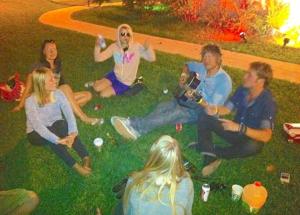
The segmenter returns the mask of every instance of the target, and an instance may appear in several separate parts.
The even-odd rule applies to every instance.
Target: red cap
[[[258,187],[262,186],[262,183],[258,181],[256,181],[254,182],[255,186],[259,186]]]

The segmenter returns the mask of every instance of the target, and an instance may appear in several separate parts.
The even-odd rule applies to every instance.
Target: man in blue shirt
[[[276,109],[276,105],[270,92],[267,87],[272,78],[272,70],[269,64],[259,62],[254,62],[250,64],[249,70],[245,74],[242,86],[237,89],[232,97],[226,102],[224,106],[219,106],[209,105],[205,108],[208,115],[201,114],[198,121],[198,143],[194,144],[190,144],[190,147],[201,152],[204,156],[204,167],[202,170],[202,176],[208,176],[216,170],[220,164],[222,159],[242,158],[254,155],[258,153],[262,150],[264,143],[266,143],[271,139]],[[224,139],[231,146],[221,147],[212,143],[212,131]],[[236,112],[233,121],[225,119],[218,119],[213,115],[226,115],[232,112]]]
[[[204,108],[208,105],[223,105],[232,90],[232,84],[231,79],[227,73],[221,68],[222,61],[221,56],[221,51],[219,47],[215,45],[205,45],[201,51],[202,63],[196,62],[189,62],[185,65],[180,78],[180,84],[184,83],[186,78],[191,72],[195,72],[201,81],[199,85],[196,89],[197,92],[203,96],[203,98],[199,104],[189,99],[185,104],[179,103],[177,99],[174,99],[170,101],[161,103],[150,113],[144,117],[138,117],[124,118],[115,116],[111,118],[111,123],[119,134],[126,138],[135,140],[142,135],[147,133],[156,128],[165,125],[170,125],[180,123],[193,123],[197,121],[199,114],[205,113]]]

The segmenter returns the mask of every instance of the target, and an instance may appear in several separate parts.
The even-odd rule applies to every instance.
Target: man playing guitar
[[[156,108],[150,113],[144,117],[134,117],[126,118],[115,116],[111,118],[111,122],[117,132],[125,138],[134,140],[156,128],[165,125],[174,125],[180,123],[194,123],[197,121],[199,114],[205,114],[204,108],[207,104],[216,105],[223,105],[230,93],[232,88],[232,84],[231,79],[227,73],[221,68],[222,62],[221,56],[222,57],[220,48],[218,46],[209,44],[203,47],[201,53],[201,63],[197,62],[188,62],[184,67],[179,80],[179,89],[175,94],[175,98],[169,101],[158,104]],[[186,83],[189,79],[193,83]]]

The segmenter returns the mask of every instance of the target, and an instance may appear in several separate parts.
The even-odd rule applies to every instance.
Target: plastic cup
[[[239,201],[239,199],[240,199],[243,192],[243,187],[239,185],[236,184],[232,186],[232,200],[235,201]]]
[[[103,145],[103,139],[101,138],[95,138],[93,144],[94,142],[94,144],[98,150],[99,151],[101,151],[101,149]]]
[[[201,197],[204,202],[207,202],[208,201],[208,197],[210,192],[210,185],[208,184],[203,184],[202,187]]]

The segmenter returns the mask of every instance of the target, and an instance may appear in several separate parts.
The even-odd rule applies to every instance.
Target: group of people
[[[179,85],[185,82],[191,72],[197,73],[200,78],[200,83],[196,90],[203,96],[199,102],[195,102],[192,97],[186,102],[182,103],[175,98],[170,101],[158,104],[154,110],[143,117],[131,117],[127,118],[116,116],[111,117],[111,122],[117,132],[125,138],[135,140],[141,136],[146,134],[152,130],[164,125],[171,125],[189,123],[197,123],[198,127],[198,137],[197,141],[190,143],[188,147],[199,152],[203,155],[203,168],[201,172],[203,176],[209,176],[217,169],[223,159],[241,158],[255,155],[261,151],[265,143],[271,139],[276,111],[276,104],[268,88],[268,86],[272,79],[272,69],[270,65],[262,62],[255,62],[251,63],[248,70],[244,75],[243,82],[231,96],[232,84],[230,76],[222,69],[222,56],[220,48],[215,45],[205,45],[201,52],[201,63],[197,62],[189,62],[184,65],[179,81]],[[212,133],[214,133],[226,141],[230,145],[224,146],[214,145],[212,137]],[[233,120],[221,118],[232,113],[236,114]],[[185,93],[189,98],[189,92]]]
[[[196,73],[200,79],[200,83],[196,90],[202,96],[201,100],[196,102],[190,93],[185,92],[188,99],[184,104],[175,98],[169,101],[158,104],[154,110],[143,117],[131,117],[127,118],[116,116],[111,117],[111,122],[116,131],[125,138],[134,140],[163,125],[174,125],[180,123],[195,123],[198,127],[197,133],[198,139],[187,146],[203,155],[203,167],[201,171],[202,176],[206,177],[210,175],[219,167],[222,159],[240,158],[255,155],[261,151],[265,143],[271,139],[276,109],[276,105],[268,88],[270,82],[272,78],[272,70],[269,64],[261,62],[252,62],[244,76],[243,82],[231,96],[232,86],[231,78],[222,67],[222,54],[220,48],[216,45],[209,44],[203,47],[201,53],[201,62],[188,62],[184,65],[179,81],[179,86],[183,86],[192,72]],[[28,76],[26,84],[26,89],[21,101],[14,111],[18,111],[25,105],[27,120],[27,135],[30,142],[35,145],[47,145],[68,165],[82,175],[87,176],[92,173],[91,159],[84,145],[80,140],[74,113],[83,121],[92,124],[97,123],[98,118],[89,118],[80,108],[92,98],[90,91],[73,92],[70,86],[66,84],[61,73],[62,69],[60,60],[57,53],[56,43],[52,40],[47,40],[42,44],[41,59],[39,63]],[[192,207],[194,195],[193,184],[189,174],[184,168],[179,143],[173,138],[167,135],[162,135],[151,147],[149,157],[143,169],[130,175],[125,191],[122,202],[116,207],[115,214],[183,214],[192,214]],[[92,87],[101,97],[106,98],[116,95],[121,95],[128,91],[136,79],[140,58],[153,62],[156,58],[153,49],[147,42],[143,45],[133,41],[133,33],[131,27],[124,23],[117,28],[117,40],[102,51],[97,38],[94,50],[94,58],[97,63],[113,57],[115,64],[114,69],[103,78],[92,83]],[[213,144],[212,132],[218,135],[228,143],[226,147]],[[78,153],[82,160],[81,165],[69,153],[67,148],[72,148]],[[233,120],[221,118],[231,113],[236,113]]]
[[[78,136],[77,126],[74,114],[84,122],[93,125],[99,124],[100,118],[88,117],[80,108],[92,99],[92,93],[88,91],[74,92],[71,87],[65,80],[62,73],[62,62],[59,57],[55,40],[46,40],[42,43],[39,63],[34,64],[31,72],[27,75],[25,90],[18,105],[11,111],[15,112],[21,110],[25,105],[25,110],[27,118],[27,135],[29,142],[35,145],[47,145],[69,166],[73,168],[80,174],[87,177],[91,172],[91,159],[85,147],[81,142]],[[140,58],[150,61],[155,61],[155,54],[152,48],[147,42],[143,45],[133,41],[133,33],[131,27],[126,24],[121,24],[117,30],[117,41],[109,46],[106,50],[102,51],[100,45],[100,39],[97,38],[94,50],[94,57],[96,62],[101,62],[113,57],[115,62],[114,69],[99,80],[92,83],[93,88],[102,98],[106,98],[117,95],[121,95],[128,91],[135,80],[136,79]],[[81,165],[72,157],[66,148],[73,148],[83,160]]]

